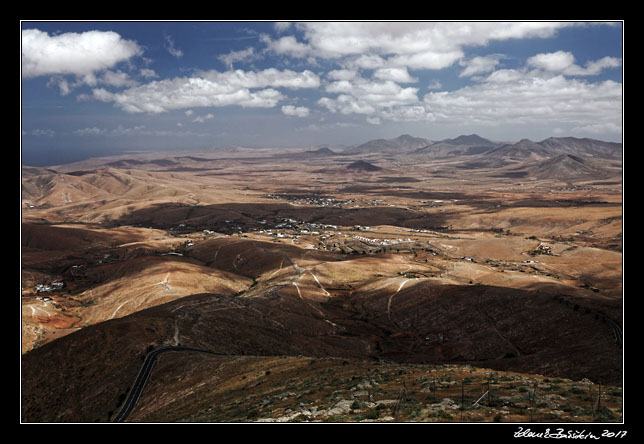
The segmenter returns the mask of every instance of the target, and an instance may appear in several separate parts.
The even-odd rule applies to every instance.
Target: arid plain
[[[612,422],[621,420],[623,370],[622,145],[587,139],[553,138],[542,141],[494,142],[472,135],[436,141],[406,135],[345,148],[253,149],[239,147],[194,153],[152,153],[93,159],[59,166],[22,168],[21,292],[22,420],[28,422],[113,422],[125,401],[147,353],[163,346],[184,346],[218,353],[178,350],[161,355],[127,421],[159,422],[304,421]]]

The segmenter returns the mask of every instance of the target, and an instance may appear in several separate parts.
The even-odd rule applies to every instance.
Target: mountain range
[[[561,137],[551,137],[539,142],[523,139],[515,143],[495,142],[474,134],[436,141],[405,134],[392,139],[374,139],[353,147],[335,151],[326,147],[298,152],[271,154],[269,158],[279,161],[328,161],[331,167],[334,163],[344,163],[349,156],[354,163],[347,167],[354,171],[378,171],[378,167],[366,163],[369,156],[380,155],[392,157],[407,163],[434,165],[447,164],[460,170],[487,170],[507,177],[562,180],[600,179],[622,175],[622,144],[585,138]],[[235,158],[179,156],[158,158],[148,157],[115,159],[111,158],[96,159],[47,168],[22,166],[22,192],[23,198],[37,205],[48,204],[54,205],[79,201],[90,195],[94,198],[128,190],[148,187],[145,183],[137,183],[135,178],[125,173],[129,170],[141,170],[153,172],[202,171],[206,174],[238,162]]]
[[[374,139],[353,147],[344,150],[343,154],[370,153],[385,153],[414,155],[427,154],[438,156],[451,156],[459,154],[487,154],[491,156],[522,160],[529,158],[540,160],[564,154],[612,159],[620,159],[622,155],[622,144],[585,138],[563,137],[559,138],[551,137],[539,142],[523,139],[515,143],[499,142],[491,141],[476,134],[462,135],[452,139],[445,139],[437,141],[412,136],[405,134],[392,139]]]
[[[405,135],[390,139],[375,139],[345,150],[341,154],[377,154],[386,155],[421,163],[449,162],[461,169],[496,169],[511,168],[508,177],[531,177],[537,179],[573,180],[608,177],[621,174],[622,162],[622,144],[585,138],[563,137],[551,137],[538,142],[526,139],[513,143],[491,141],[476,134],[471,134],[437,141]]]

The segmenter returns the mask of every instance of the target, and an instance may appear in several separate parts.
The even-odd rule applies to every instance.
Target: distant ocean
[[[126,153],[125,151],[110,149],[98,150],[94,149],[90,152],[81,150],[63,150],[57,149],[44,148],[40,149],[23,149],[21,153],[21,162],[22,166],[32,166],[43,167],[66,164],[80,161],[95,157],[113,156]]]
[[[66,164],[80,161],[92,158],[127,155],[133,155],[142,153],[195,152],[203,152],[209,148],[186,148],[182,149],[172,148],[137,149],[129,148],[125,149],[93,147],[90,149],[82,149],[40,148],[28,148],[22,147],[21,152],[21,162],[22,166],[46,167]]]

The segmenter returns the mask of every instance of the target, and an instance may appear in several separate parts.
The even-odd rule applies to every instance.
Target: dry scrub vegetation
[[[123,401],[146,352],[159,346],[180,344],[221,351],[226,357],[175,352],[160,358],[130,421],[268,421],[601,422],[620,421],[622,372],[622,203],[621,162],[593,160],[593,170],[567,171],[568,178],[546,174],[547,169],[515,161],[489,163],[481,156],[415,157],[356,153],[348,155],[252,151],[174,156],[169,163],[151,155],[118,162],[98,159],[50,168],[22,168],[22,288],[23,416],[26,421],[111,421]],[[364,157],[380,169],[346,169],[347,165]]]

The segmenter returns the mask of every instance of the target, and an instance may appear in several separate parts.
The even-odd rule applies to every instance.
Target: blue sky
[[[22,22],[21,111],[23,164],[57,164],[86,157],[141,150],[198,150],[235,145],[263,147],[304,147],[314,145],[350,145],[376,138],[392,138],[405,133],[434,140],[475,133],[493,140],[516,141],[525,138],[537,141],[553,136],[589,137],[609,141],[622,141],[623,22],[615,22],[327,22],[59,22]]]

